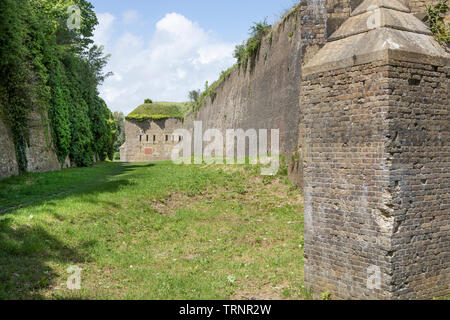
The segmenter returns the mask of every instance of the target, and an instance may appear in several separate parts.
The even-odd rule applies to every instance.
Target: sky
[[[298,1],[294,0],[159,0],[92,0],[99,22],[93,38],[97,45],[104,45],[104,52],[111,55],[106,71],[112,71],[114,75],[106,80],[100,88],[100,94],[112,111],[121,111],[127,115],[147,98],[157,101],[183,102],[187,100],[189,90],[203,89],[207,80],[210,84],[218,79],[221,72],[232,66],[236,62],[233,57],[234,47],[248,38],[248,31],[253,22],[261,21],[266,18],[271,25]]]

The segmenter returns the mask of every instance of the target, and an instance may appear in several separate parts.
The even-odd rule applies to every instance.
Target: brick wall
[[[305,234],[305,282],[318,293],[330,290],[335,298],[406,299],[427,299],[450,295],[450,178],[450,111],[448,98],[449,82],[449,67],[410,63],[389,60],[312,75],[304,78],[301,97],[308,107],[304,113],[304,152]],[[374,267],[380,269],[381,290],[368,287],[367,282]]]
[[[384,208],[382,202],[391,200],[385,190],[389,183],[389,177],[384,147],[385,135],[388,129],[385,119],[389,106],[387,71],[388,67],[384,61],[310,76],[304,79],[301,98],[306,106],[304,114],[304,152],[305,244],[305,281],[317,294],[328,290],[333,293],[333,298],[359,298],[364,297],[378,299],[390,298],[389,293],[390,272],[389,255],[391,246],[390,237],[393,221],[381,214],[379,210]],[[381,290],[368,290],[367,285],[367,270],[372,266],[379,266],[382,276]]]
[[[393,282],[394,298],[428,298],[450,295],[450,105],[449,101],[450,77],[450,66],[442,67],[423,64],[392,61],[389,70],[390,106],[386,121],[389,127],[389,140],[386,148],[390,173],[389,185],[387,191],[392,194],[392,215],[395,221],[392,243]]]

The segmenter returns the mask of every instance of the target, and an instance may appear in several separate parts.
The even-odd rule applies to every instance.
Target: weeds
[[[267,23],[267,17],[264,21],[256,23],[250,28],[250,38],[245,42],[240,45],[237,45],[235,51],[234,56],[237,60],[237,64],[245,70],[247,69],[248,64],[253,58],[255,60],[261,46],[262,40],[271,30],[272,26]],[[270,43],[272,38],[270,37]]]
[[[442,44],[450,45],[450,23],[445,23],[445,16],[449,9],[448,2],[447,0],[440,0],[434,5],[427,5],[427,23],[429,23],[432,32],[437,40]]]

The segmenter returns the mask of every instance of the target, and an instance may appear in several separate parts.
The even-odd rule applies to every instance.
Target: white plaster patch
[[[388,47],[389,48],[394,49],[398,49],[402,46],[399,44],[398,44],[395,42],[390,38],[388,39],[384,42],[382,47],[385,48],[386,48],[387,45]]]

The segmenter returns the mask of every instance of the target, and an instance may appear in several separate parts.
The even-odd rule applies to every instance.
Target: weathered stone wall
[[[301,21],[298,15],[298,11],[293,11],[289,17],[275,27],[272,33],[263,40],[262,45],[254,62],[249,64],[247,70],[241,67],[233,71],[225,81],[215,90],[217,94],[213,99],[208,98],[207,102],[196,115],[189,115],[185,125],[191,129],[194,120],[203,122],[203,131],[215,128],[225,133],[225,129],[269,129],[280,129],[280,152],[288,158],[290,157],[297,147],[299,110],[298,98],[299,94],[299,83],[301,75]]]
[[[29,115],[29,140],[26,149],[26,154],[28,166],[27,170],[31,172],[42,172],[62,169],[58,160],[53,145],[53,141],[51,136],[46,112],[42,115],[39,108],[35,107]],[[16,157],[14,144],[10,129],[4,122],[0,120],[0,179],[18,174],[18,167]]]
[[[55,152],[51,135],[50,130],[47,113],[42,114],[39,108],[34,108],[29,117],[29,124],[28,128],[29,132],[29,142],[26,149],[26,154],[28,166],[27,170],[30,172],[38,172],[55,171],[61,169],[61,165],[58,160]]]
[[[222,130],[236,128],[249,129],[253,128],[258,129],[280,129],[280,139],[281,153],[287,157],[289,168],[289,174],[292,181],[302,184],[302,174],[301,161],[295,160],[302,158],[302,130],[303,123],[302,118],[303,102],[298,100],[301,84],[301,66],[308,62],[323,46],[327,41],[328,37],[340,27],[348,18],[353,10],[361,4],[364,0],[310,0],[302,2],[292,10],[286,19],[275,27],[272,36],[272,43],[264,42],[253,66],[245,72],[241,69],[233,71],[229,77],[217,88],[214,99],[208,99],[206,105],[196,114],[188,116],[185,127],[192,128],[194,120],[203,121],[203,129],[216,128]],[[413,13],[420,14],[423,19],[426,5],[437,2],[433,0],[399,0],[411,7]]]
[[[420,299],[450,296],[450,103],[449,99],[450,79],[450,65],[443,66],[404,62],[393,60],[388,71],[390,98],[390,106],[386,121],[388,126],[388,139],[386,147],[388,166],[390,171],[389,184],[386,190],[392,197],[392,209],[389,213],[394,221],[391,255],[394,274],[392,280],[393,298]]]
[[[403,2],[405,2],[410,5],[409,6],[411,10],[412,13],[417,14],[424,14],[426,11],[426,7],[429,5],[437,4],[438,0],[406,0],[408,1],[403,0]]]
[[[0,179],[2,179],[18,173],[18,168],[16,158],[15,150],[12,136],[9,128],[0,118]]]
[[[294,7],[284,20],[274,27],[273,32],[264,40],[254,64],[245,71],[241,68],[234,71],[228,77],[216,90],[216,94],[213,99],[209,98],[205,106],[196,114],[188,116],[185,127],[192,128],[194,120],[203,122],[203,130],[216,128],[223,131],[227,129],[280,129],[280,153],[285,156],[288,161],[290,179],[302,185],[302,171],[300,158],[302,144],[298,126],[301,121],[301,115],[302,109],[299,101],[302,64],[315,54],[326,42],[329,34],[342,24],[361,0],[312,0],[301,2],[298,6]]]
[[[172,118],[165,120],[150,120],[144,121],[126,120],[125,127],[125,132],[126,142],[120,149],[120,160],[123,162],[141,162],[165,160],[171,160],[172,149],[179,143],[179,136],[174,136],[173,132],[183,126],[183,122],[181,120]]]

